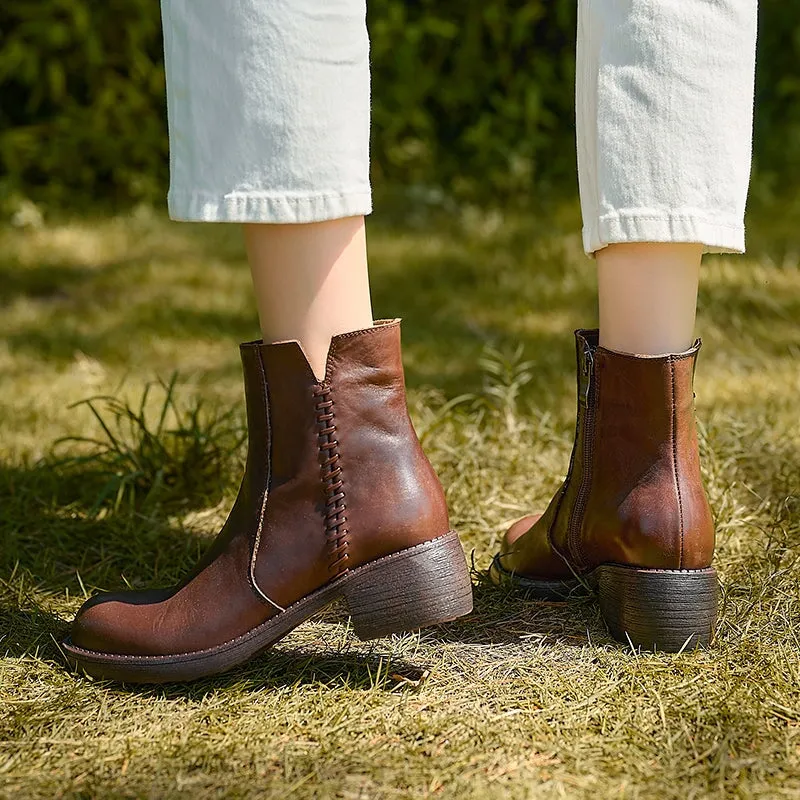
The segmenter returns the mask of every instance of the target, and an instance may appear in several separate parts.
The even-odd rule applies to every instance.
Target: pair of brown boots
[[[360,638],[374,638],[452,620],[472,611],[471,580],[457,534],[450,529],[442,487],[421,449],[408,415],[401,358],[399,320],[333,338],[324,381],[317,381],[298,343],[242,344],[249,438],[246,469],[237,500],[221,533],[191,575],[177,588],[100,595],[83,604],[64,647],[73,666],[95,676],[132,682],[182,681],[216,674],[250,659],[334,600],[343,599],[351,612],[353,629]],[[686,353],[655,358],[622,355],[599,348],[596,330],[576,332],[578,363],[578,415],[575,445],[566,481],[542,516],[523,518],[511,528],[489,571],[494,582],[511,584],[533,597],[563,597],[582,585],[596,590],[611,635],[635,646],[671,650],[708,644],[715,624],[717,583],[711,564],[714,544],[713,524],[700,476],[691,383],[698,344]]]

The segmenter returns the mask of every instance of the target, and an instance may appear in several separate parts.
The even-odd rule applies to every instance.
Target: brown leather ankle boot
[[[693,375],[699,341],[686,353],[656,357],[625,355],[598,347],[598,331],[577,331],[578,405],[576,438],[567,478],[543,515],[525,517],[510,528],[489,572],[495,582],[512,584],[530,595],[547,598],[562,597],[582,585],[597,589],[602,614],[613,638],[633,645],[670,651],[709,643],[716,620],[717,578],[711,564],[714,547],[713,522],[701,478],[694,416]]]
[[[443,622],[472,611],[471,581],[457,534],[450,530],[444,496],[436,475],[422,451],[407,412],[398,320],[333,338],[324,382],[316,380],[298,343],[242,344],[249,436],[246,468],[239,494],[222,531],[192,575],[178,587],[165,590],[122,592],[92,598],[80,609],[64,647],[72,665],[98,677],[134,682],[180,681],[216,674],[242,663],[262,651],[331,602],[342,597],[349,608],[355,633],[362,638],[373,638]]]

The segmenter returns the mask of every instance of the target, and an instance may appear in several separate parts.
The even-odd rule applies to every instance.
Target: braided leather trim
[[[336,438],[336,426],[330,384],[322,383],[315,386],[314,391],[318,430],[318,442],[322,480],[326,495],[325,532],[328,546],[329,570],[335,577],[347,571],[349,556],[348,551],[349,547],[345,499],[340,462],[339,443]]]

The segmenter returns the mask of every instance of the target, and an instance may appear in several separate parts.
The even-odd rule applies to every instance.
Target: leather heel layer
[[[712,638],[716,622],[718,598],[718,582],[715,570],[711,568],[692,570],[662,570],[612,565],[602,565],[593,572],[592,579],[597,582],[601,612],[611,634],[617,640],[643,649],[673,652],[708,646]]]
[[[349,607],[354,631],[361,639],[370,639],[413,630],[451,620],[471,612],[473,606],[471,581],[463,550],[456,533],[452,532],[437,539],[376,561],[343,586],[343,595]]]

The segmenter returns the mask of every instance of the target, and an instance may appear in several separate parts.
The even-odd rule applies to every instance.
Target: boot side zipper
[[[591,348],[587,345],[584,351],[584,362],[583,367],[586,383],[585,388],[581,393],[580,402],[584,407],[584,422],[582,456],[581,480],[569,524],[567,541],[568,547],[568,554],[574,561],[576,566],[583,567],[583,561],[580,550],[580,534],[591,485],[592,469],[592,455],[594,451],[595,427],[595,418],[594,397],[595,393],[594,364],[594,358]]]

